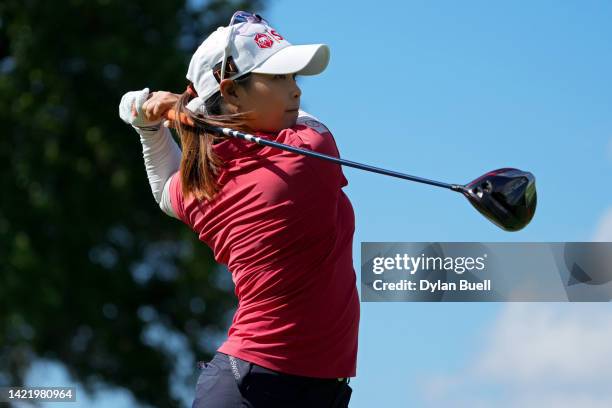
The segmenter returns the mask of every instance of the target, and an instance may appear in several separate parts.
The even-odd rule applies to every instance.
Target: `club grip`
[[[169,109],[166,115],[167,119],[172,120],[170,121],[177,120],[178,117],[178,119],[182,124],[193,127],[196,127],[196,125],[186,114],[182,113],[178,114],[174,109]]]

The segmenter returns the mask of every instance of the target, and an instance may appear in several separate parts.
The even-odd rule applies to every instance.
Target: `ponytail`
[[[175,119],[174,126],[178,133],[182,148],[182,157],[179,170],[183,197],[188,197],[191,193],[199,200],[212,200],[222,187],[218,185],[217,178],[222,167],[226,164],[213,150],[212,145],[228,137],[226,136],[208,131],[199,126],[195,128],[188,127]],[[189,101],[197,95],[190,81],[186,90],[179,98],[174,107],[175,111],[186,115],[197,125],[205,125],[225,127],[243,131],[249,131],[247,124],[252,115],[252,111],[233,114],[222,114],[222,104],[223,98],[219,90],[205,101],[206,113],[195,113],[186,107]],[[234,80],[238,86],[249,86],[251,73],[248,73]]]

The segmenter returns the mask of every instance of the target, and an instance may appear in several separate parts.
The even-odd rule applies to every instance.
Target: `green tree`
[[[195,361],[212,357],[211,342],[223,336],[236,303],[228,270],[217,266],[209,248],[179,221],[162,213],[152,197],[142,158],[142,148],[136,133],[118,117],[118,105],[123,93],[144,88],[183,91],[189,58],[201,41],[219,25],[226,25],[233,11],[238,9],[260,11],[262,1],[210,1],[205,3],[180,0],[67,0],[63,1],[7,0],[0,3],[0,150],[1,173],[0,214],[0,380],[14,386],[21,386],[29,365],[39,356],[62,362],[76,380],[90,392],[97,383],[128,388],[139,402],[160,406],[181,406],[169,387],[178,360],[176,355],[146,333],[153,332],[183,336],[195,370]],[[192,371],[184,382],[194,380]]]

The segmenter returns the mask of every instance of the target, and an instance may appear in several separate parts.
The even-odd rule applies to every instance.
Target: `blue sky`
[[[609,146],[612,139],[612,24],[612,3],[602,1],[426,2],[334,2],[326,1],[288,2],[276,1],[263,16],[293,44],[326,43],[332,48],[329,66],[322,75],[298,79],[302,89],[302,107],[325,123],[334,134],[342,157],[389,169],[454,183],[465,183],[489,170],[507,166],[531,170],[537,177],[539,204],[535,219],[523,231],[506,233],[481,217],[466,200],[450,192],[344,166],[349,185],[344,188],[355,209],[354,263],[359,278],[361,241],[591,241],[612,202],[612,190],[606,180],[612,168]],[[422,381],[462,370],[478,359],[480,348],[490,345],[483,339],[504,316],[508,305],[493,303],[361,303],[358,375],[351,383],[354,389],[351,407],[391,406],[396,407],[443,406],[454,399],[428,401]],[[564,316],[569,305],[528,304],[526,315],[549,309]],[[602,342],[610,338],[595,332],[592,337]],[[592,305],[597,309],[610,306]]]
[[[331,127],[344,158],[444,181],[464,183],[493,168],[508,166],[527,169],[536,174],[540,201],[534,223],[520,233],[508,234],[485,222],[463,201],[450,192],[344,167],[350,184],[346,189],[355,206],[358,222],[355,242],[373,240],[549,241],[588,240],[599,218],[612,202],[612,190],[602,188],[602,177],[611,169],[606,151],[611,135],[611,85],[612,47],[610,43],[612,6],[603,2],[513,2],[502,6],[500,2],[402,2],[384,7],[352,7],[350,15],[342,8],[336,11],[334,2],[309,2],[301,7],[278,1],[266,15],[292,43],[323,42],[329,44],[333,53],[327,71],[316,77],[303,77],[303,106]]]
[[[355,209],[354,264],[359,279],[361,241],[587,241],[612,235],[612,190],[607,179],[612,169],[612,3],[605,1],[518,1],[508,2],[464,1],[338,2],[314,0],[306,2],[272,1],[262,15],[293,44],[326,43],[331,47],[331,61],[322,75],[298,78],[302,91],[302,108],[318,117],[333,133],[343,158],[433,179],[464,184],[487,171],[508,166],[533,171],[537,180],[539,204],[535,218],[524,230],[508,234],[484,219],[461,196],[446,190],[344,167],[349,184],[345,189]],[[465,406],[501,406],[504,393],[516,390],[530,400],[516,400],[516,406],[546,406],[563,390],[563,377],[551,377],[547,393],[530,389],[521,381],[531,372],[546,378],[551,366],[544,360],[539,366],[531,357],[543,354],[537,345],[565,337],[568,347],[578,347],[587,341],[591,349],[611,353],[612,335],[600,327],[611,315],[610,305],[466,303],[361,303],[358,376],[350,382],[354,390],[351,407],[396,407],[457,406],[456,402],[465,400]],[[590,375],[612,374],[612,367],[596,365],[596,356],[561,367],[571,372],[595,364]],[[542,328],[532,342],[505,343],[500,337],[504,327],[517,328],[505,338],[534,336],[532,326]],[[129,398],[118,392],[91,405],[99,406],[130,406]],[[583,406],[604,406],[612,404],[610,395],[580,400]],[[492,357],[496,350],[513,357],[515,367]],[[493,381],[487,387],[482,377],[470,372],[488,372]],[[504,369],[519,373],[515,379],[497,375]],[[481,392],[479,401],[467,399],[467,392]],[[471,387],[458,386],[462,378],[472,378]],[[570,407],[574,394],[561,398]],[[568,350],[559,350],[557,356],[561,361]],[[574,312],[587,309],[589,318]],[[559,332],[559,325],[569,329]]]

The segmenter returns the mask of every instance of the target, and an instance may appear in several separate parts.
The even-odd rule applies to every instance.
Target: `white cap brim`
[[[289,74],[296,73],[300,75],[316,75],[322,72],[328,64],[330,57],[330,52],[329,47],[325,44],[308,44],[304,45],[290,45],[283,48],[268,58],[259,66],[251,70],[250,72],[266,74]]]

